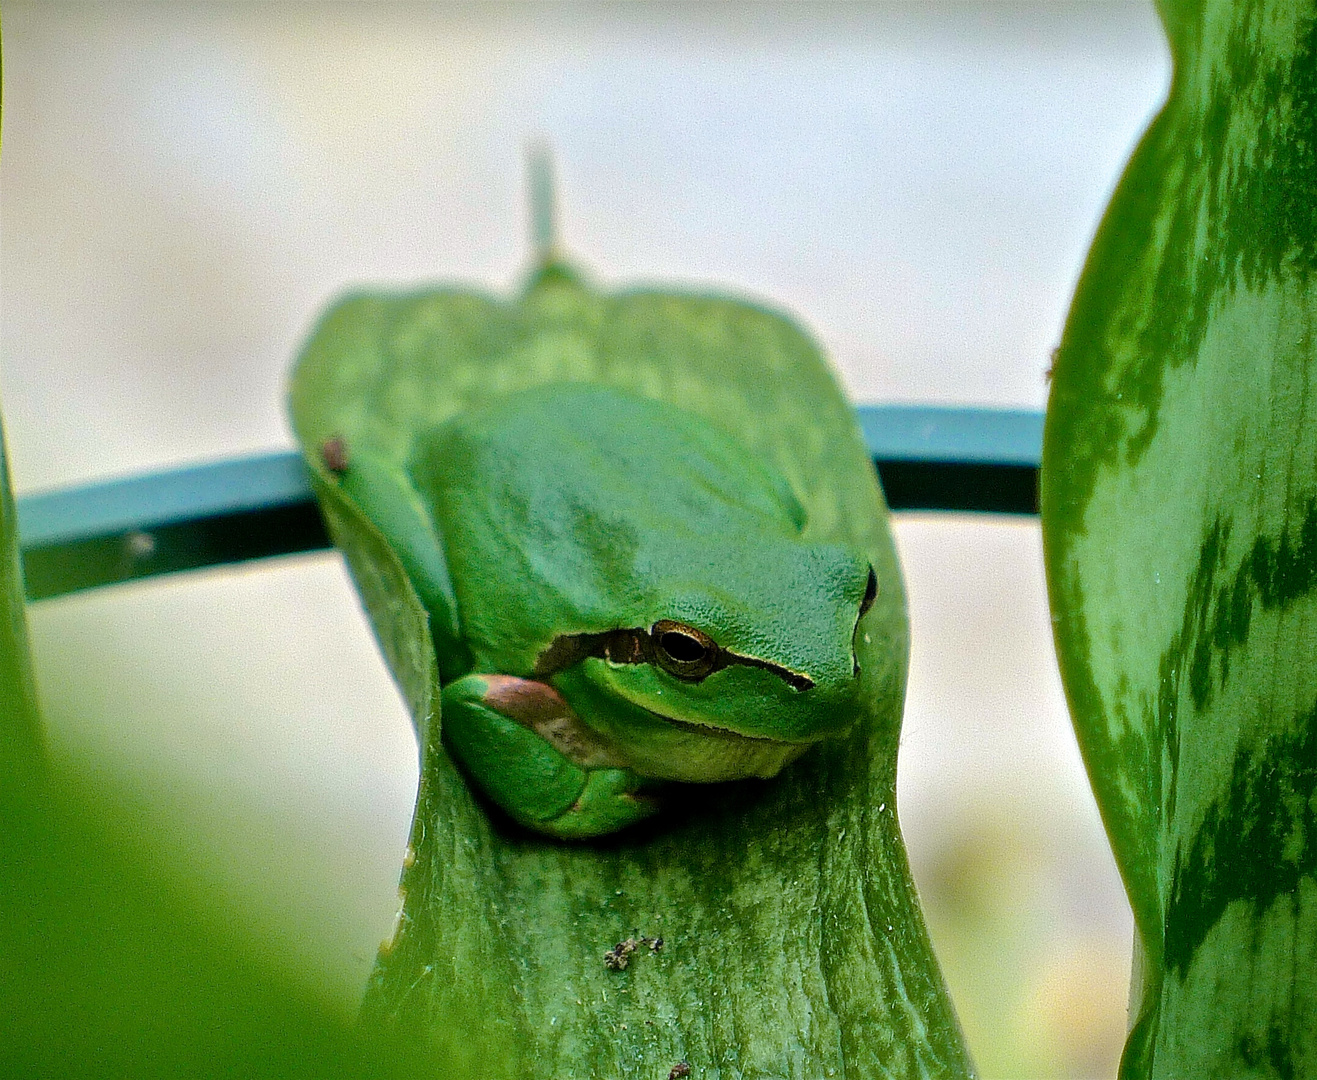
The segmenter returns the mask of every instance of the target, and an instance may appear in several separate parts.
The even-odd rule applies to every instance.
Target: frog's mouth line
[[[616,664],[656,664],[655,636],[664,626],[676,625],[663,620],[648,628],[625,628],[595,633],[562,634],[557,636],[537,658],[532,677],[545,680],[587,658],[603,659]],[[815,682],[809,676],[768,660],[740,654],[719,646],[705,635],[699,634],[713,654],[706,667],[698,677],[685,677],[665,667],[673,676],[689,682],[697,682],[713,672],[734,665],[757,667],[776,675],[797,692],[813,689]]]
[[[747,734],[709,724],[672,717],[659,712],[647,706],[634,701],[628,697],[628,703],[672,727],[685,730],[703,737],[716,737],[731,742],[748,742],[782,746],[796,746],[807,747],[820,740],[789,740],[760,735]]]

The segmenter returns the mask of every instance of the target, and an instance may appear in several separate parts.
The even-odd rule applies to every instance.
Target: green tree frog
[[[518,823],[554,837],[581,838],[610,833],[651,815],[684,784],[773,776],[817,741],[847,733],[860,714],[856,634],[880,586],[867,558],[843,545],[807,541],[805,512],[785,478],[713,424],[679,407],[616,388],[581,382],[553,382],[507,394],[418,435],[405,469],[340,444],[325,450],[326,462],[397,552],[429,614],[441,678],[443,742],[474,784]]]

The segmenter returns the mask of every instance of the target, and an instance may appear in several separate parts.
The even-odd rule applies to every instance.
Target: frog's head
[[[560,635],[540,656],[535,674],[553,679],[588,721],[624,747],[640,771],[673,779],[708,780],[774,773],[816,741],[848,731],[862,712],[857,644],[861,621],[881,587],[867,557],[836,544],[811,544],[785,535],[774,542],[687,549],[681,558],[638,568],[636,580],[646,582],[625,605],[620,625],[603,632]]]

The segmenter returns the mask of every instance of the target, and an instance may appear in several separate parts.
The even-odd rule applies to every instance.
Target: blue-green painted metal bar
[[[99,585],[182,570],[329,547],[304,466],[297,452],[285,452],[186,468],[28,496],[18,500],[18,521],[29,598],[40,599]],[[1036,513],[1037,468],[1041,453],[1042,414],[1023,412],[895,406],[869,406],[858,409],[863,432],[893,509]]]
[[[1037,468],[1041,457],[1044,413],[1029,411],[883,405],[859,407],[857,411],[866,442],[872,456],[879,461],[910,461],[973,464],[1014,465]]]
[[[144,530],[161,525],[296,504],[312,498],[308,476],[300,454],[288,452],[201,465],[19,498],[17,512],[21,544],[24,549],[74,541],[112,533]]]

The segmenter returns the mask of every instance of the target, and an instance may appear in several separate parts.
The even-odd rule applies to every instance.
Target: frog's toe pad
[[[537,823],[534,827],[553,836],[565,839],[587,838],[612,833],[651,816],[661,809],[661,800],[651,793],[644,793],[640,789],[647,786],[645,781],[629,770],[605,769],[589,772],[584,788],[571,808],[551,821]]]

